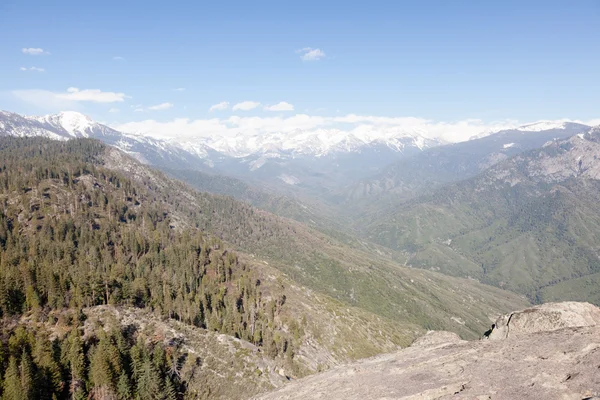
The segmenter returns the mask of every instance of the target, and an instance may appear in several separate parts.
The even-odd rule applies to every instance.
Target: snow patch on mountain
[[[250,135],[240,134],[233,136],[198,137],[192,141],[181,141],[174,138],[169,142],[201,157],[206,157],[206,151],[210,149],[228,156],[236,158],[243,158],[253,156],[272,158],[285,156],[290,157],[308,156],[323,157],[333,153],[346,153],[357,152],[364,147],[373,145],[382,144],[396,151],[401,151],[408,147],[414,147],[421,150],[438,145],[443,144],[443,142],[426,138],[417,133],[365,131],[348,132],[337,129],[323,129],[305,130],[299,129],[289,132],[279,132]]]

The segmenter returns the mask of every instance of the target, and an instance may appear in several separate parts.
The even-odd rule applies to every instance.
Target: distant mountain
[[[144,163],[160,166],[171,166],[190,165],[196,168],[202,168],[204,162],[197,156],[167,142],[146,137],[140,135],[126,134],[94,121],[88,117],[76,112],[63,112],[54,115],[38,116],[30,117],[4,111],[0,111],[0,136],[27,137],[43,137],[55,140],[67,140],[75,138],[91,138],[100,140],[105,143],[116,147]]]
[[[526,125],[515,129],[499,131],[494,133],[485,133],[483,137],[460,143],[428,149],[411,157],[407,157],[388,167],[378,174],[352,185],[336,194],[338,201],[349,204],[360,202],[369,204],[378,199],[387,203],[409,198],[442,185],[473,177],[487,168],[525,151],[540,147],[546,142],[556,139],[563,139],[590,130],[589,126],[570,122],[554,123],[542,122]]]
[[[522,125],[513,129],[508,129],[492,130],[480,133],[480,134],[472,137],[468,140],[473,140],[478,139],[498,133],[506,131],[515,130],[522,132],[538,132],[556,130],[562,130],[569,129],[573,126],[573,122],[559,121],[538,121],[538,122]]]
[[[77,112],[67,112],[39,117],[29,117],[2,111],[0,115],[0,135],[17,136],[40,136],[58,140],[65,140],[73,138],[94,138],[121,149],[144,163],[172,169],[190,169],[232,176],[248,180],[257,184],[302,191],[313,194],[322,193],[376,173],[389,164],[432,147],[444,144],[440,141],[425,138],[418,132],[407,131],[391,132],[368,131],[351,134],[336,129],[308,131],[298,130],[287,133],[278,133],[259,135],[249,135],[200,137],[192,141],[154,139],[142,134],[124,133],[98,123]]]
[[[474,178],[444,187],[432,193],[364,218],[365,235],[373,241],[397,250],[405,251],[409,256],[408,264],[459,276],[469,276],[494,285],[525,294],[535,301],[564,300],[584,300],[600,304],[600,211],[598,204],[600,196],[600,126],[566,139],[549,141],[543,147],[525,152],[493,166]]]
[[[351,133],[337,129],[319,129],[311,130],[297,129],[290,132],[267,133],[251,135],[245,133],[241,133],[234,136],[211,136],[199,137],[192,142],[178,141],[182,148],[188,147],[192,152],[200,142],[205,147],[231,157],[240,158],[262,155],[272,156],[277,154],[295,157],[309,156],[321,157],[336,153],[342,153],[357,152],[366,147],[387,147],[397,152],[402,152],[412,148],[420,150],[442,144],[441,141],[426,138],[420,132],[409,130],[392,131],[364,130]]]

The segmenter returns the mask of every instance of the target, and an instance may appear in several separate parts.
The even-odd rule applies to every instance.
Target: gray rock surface
[[[299,380],[258,398],[263,400],[276,399],[288,400],[297,399],[365,399],[532,399],[588,399],[600,396],[600,309],[590,304],[569,302],[548,304],[513,313],[504,317],[510,330],[503,340],[462,341],[452,334],[445,332],[431,332],[415,342],[412,346],[397,353],[379,356]]]
[[[600,324],[600,308],[589,303],[575,302],[563,302],[561,303],[549,303],[536,306],[501,316],[496,322],[494,328],[489,336],[489,340],[496,340],[525,335],[538,332],[549,331],[570,327],[577,327],[592,326]]]

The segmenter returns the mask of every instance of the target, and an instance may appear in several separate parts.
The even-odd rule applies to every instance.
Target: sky
[[[450,141],[462,140],[487,129],[542,120],[570,120],[600,124],[600,0],[555,1],[429,1],[237,1],[122,1],[0,0],[0,109],[33,115],[75,110],[112,126],[162,137],[238,134],[248,127],[259,132],[328,128],[352,129],[422,129]]]

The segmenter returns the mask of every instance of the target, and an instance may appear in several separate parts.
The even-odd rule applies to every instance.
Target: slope
[[[171,180],[162,174],[138,163],[115,150],[109,148],[104,160],[107,167],[120,170],[151,189],[158,200],[170,205],[182,225],[192,223],[202,229],[213,232],[238,249],[266,262],[271,266],[283,272],[300,285],[335,299],[345,305],[358,308],[400,324],[418,325],[427,329],[443,326],[467,337],[475,337],[487,322],[487,315],[514,302],[522,303],[522,299],[505,292],[497,291],[468,280],[452,280],[445,276],[401,267],[391,259],[396,254],[375,245],[349,237],[343,242],[297,222],[273,215],[227,197],[195,192],[185,185]]]
[[[492,316],[525,302],[517,296],[472,282],[423,271],[401,268],[377,247],[354,239],[354,248],[296,222],[277,217],[226,197],[199,193],[143,165],[115,149],[90,140],[55,141],[3,138],[1,142],[3,200],[2,241],[12,246],[2,253],[4,287],[12,287],[3,315],[16,315],[27,310],[102,304],[145,307],[203,329],[216,330],[262,345],[288,374],[299,375],[345,361],[368,356],[406,345],[425,329],[440,328],[453,330],[466,337],[477,336]],[[251,293],[263,299],[260,304],[265,319],[262,330],[249,331],[248,320],[252,316]],[[199,227],[205,232],[214,232],[238,248],[253,253],[236,257],[211,234],[198,232]],[[208,293],[223,299],[224,304],[212,311],[213,301],[187,292],[196,289]],[[187,289],[188,280],[170,274],[177,272],[189,276],[191,267],[200,282]],[[209,262],[196,271],[193,246]],[[34,268],[36,279],[34,284],[25,279],[27,268]],[[234,301],[241,289],[249,295],[241,303]],[[30,254],[37,254],[45,260],[37,264]],[[32,247],[13,245],[14,239]],[[32,267],[21,261],[31,259]],[[56,272],[48,275],[50,265]]]
[[[276,190],[270,189],[263,185],[258,184],[254,186],[242,180],[228,176],[187,169],[177,169],[161,167],[160,169],[173,177],[185,182],[198,191],[229,196],[263,210],[313,226],[321,230],[342,229],[347,222],[341,220],[340,213],[338,209],[312,198],[301,196],[291,191],[287,191],[287,195],[283,195]]]
[[[378,243],[410,253],[410,265],[438,270],[451,275],[473,277],[488,283],[526,294],[531,300],[542,301],[549,299],[574,299],[598,301],[598,289],[581,277],[596,275],[600,266],[597,243],[600,238],[600,215],[596,201],[600,193],[600,161],[599,128],[594,128],[587,133],[549,143],[542,148],[524,153],[491,168],[475,178],[440,189],[433,194],[416,199],[396,208],[391,214],[380,215],[364,230],[367,236]]]

